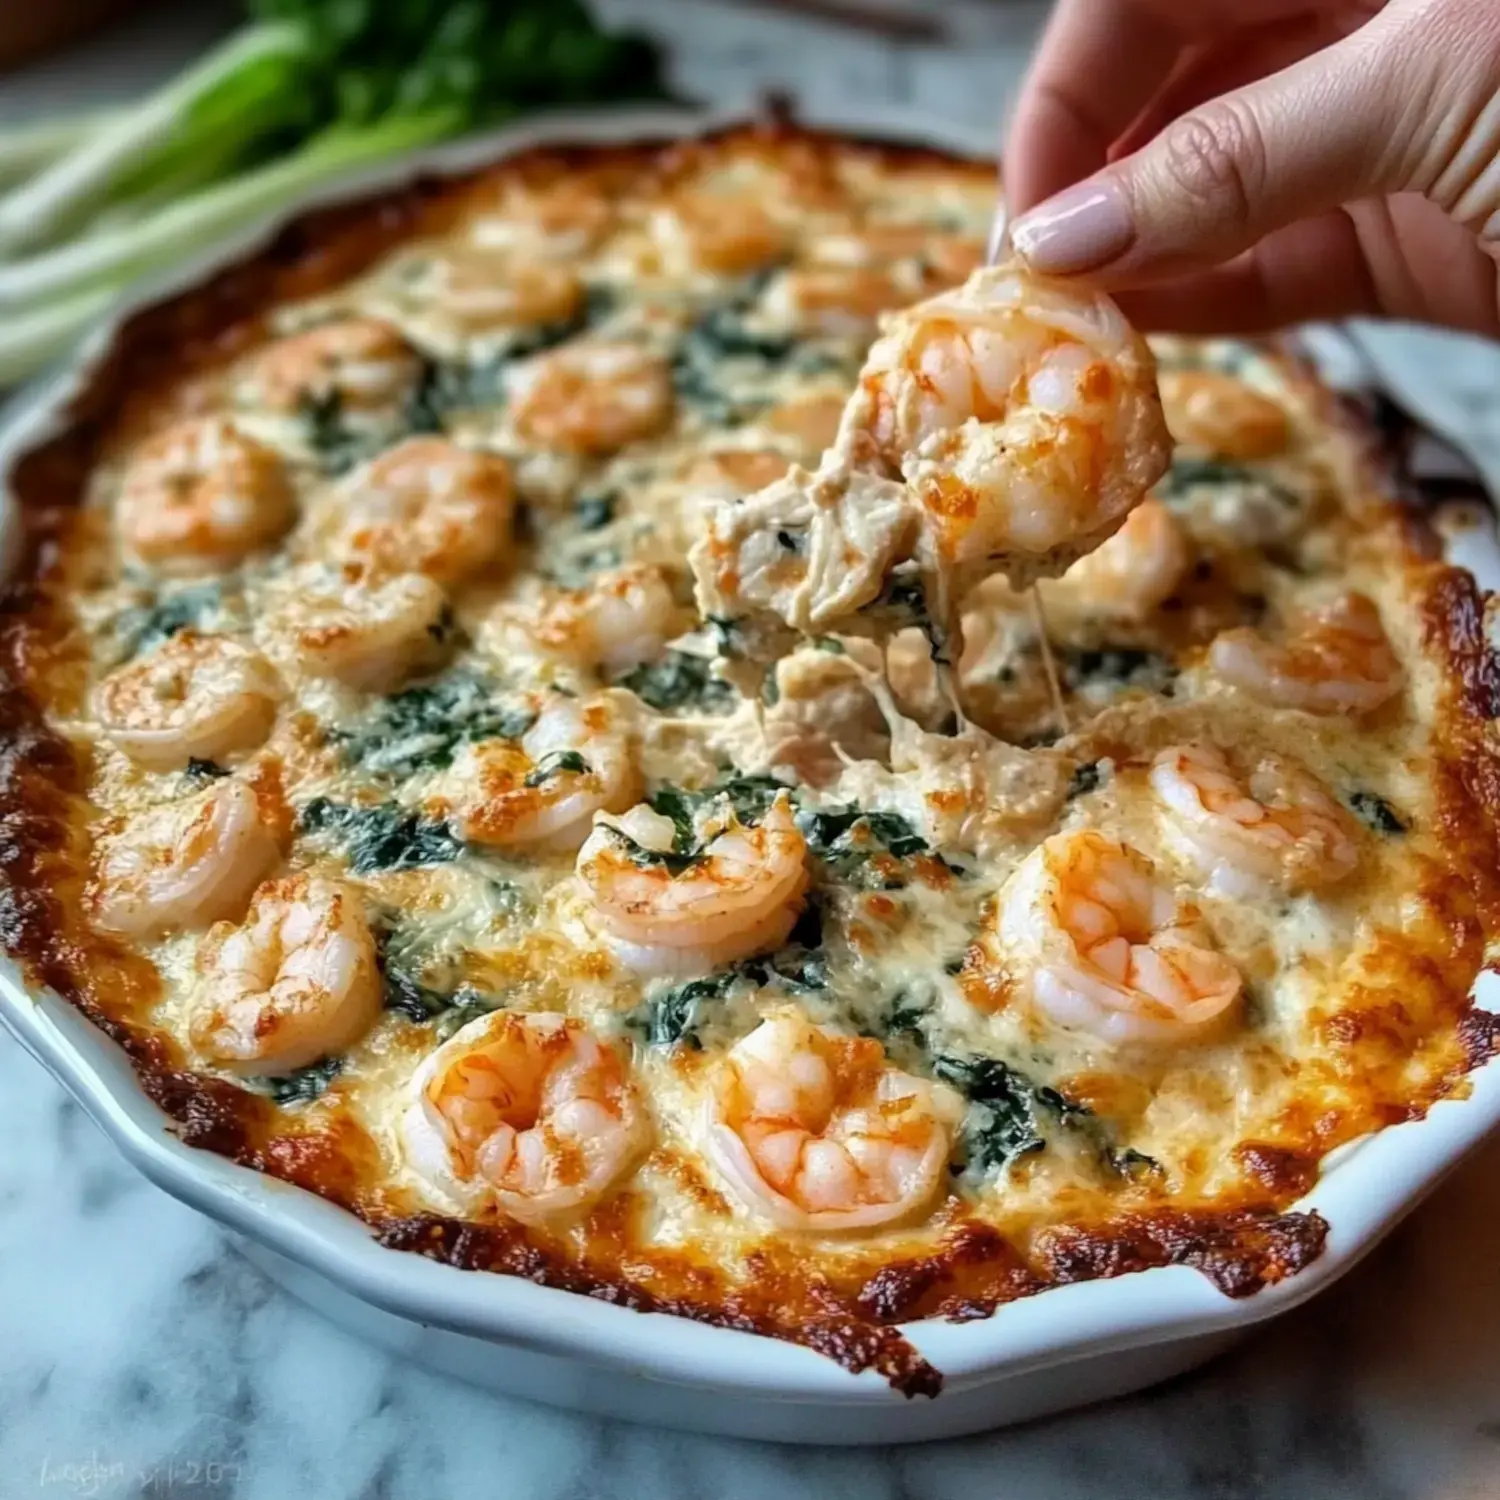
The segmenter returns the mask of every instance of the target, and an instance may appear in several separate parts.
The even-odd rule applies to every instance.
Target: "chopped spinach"
[[[562,774],[589,775],[592,769],[581,753],[575,750],[561,750],[545,754],[523,781],[526,788],[538,787]]]
[[[1356,790],[1347,797],[1348,805],[1361,822],[1378,834],[1391,836],[1403,834],[1408,830],[1408,823],[1386,800],[1374,793],[1363,790]]]
[[[962,1136],[966,1164],[984,1170],[1003,1168],[1022,1155],[1042,1150],[1046,1142],[1040,1129],[1036,1093],[1028,1078],[999,1060],[991,1057],[942,1055],[932,1063],[935,1076],[954,1087],[970,1101]]]
[[[823,912],[817,899],[815,895],[806,902],[783,947],[772,954],[743,960],[735,967],[750,981],[760,987],[774,986],[797,991],[821,991],[828,987],[828,964],[822,949],[823,935]]]
[[[675,840],[672,848],[664,850],[648,847],[614,825],[602,825],[606,834],[631,862],[641,868],[663,867],[672,875],[679,875],[692,867],[700,856],[696,847],[684,850],[677,847]]]
[[[1068,801],[1092,793],[1102,784],[1104,777],[1099,761],[1080,763],[1073,771],[1067,792]]]
[[[742,978],[737,971],[730,969],[707,977],[695,979],[661,992],[651,998],[632,1022],[642,1029],[650,1045],[661,1047],[684,1045],[697,1050],[702,1044],[698,1031],[705,1019],[702,1011],[705,1004],[722,1000]]]
[[[673,823],[673,842],[671,850],[648,849],[617,828],[610,831],[633,862],[643,866],[664,866],[676,875],[691,867],[701,854],[697,831],[697,816],[705,809],[725,800],[740,822],[753,825],[763,818],[777,795],[788,788],[770,775],[733,776],[700,790],[691,791],[669,784],[660,785],[647,799],[648,806]]]
[[[585,588],[596,573],[621,565],[625,556],[618,546],[599,546],[568,551],[558,555],[549,566],[541,570],[544,577],[562,588]]]
[[[847,654],[845,646],[836,636],[819,636],[812,641],[815,649],[829,654],[841,656]]]
[[[880,1023],[880,1036],[885,1039],[907,1036],[920,1040],[924,1038],[924,1025],[933,1007],[934,996],[930,990],[918,994],[903,986],[889,998]]]
[[[964,1129],[964,1147],[967,1165],[983,1170],[1004,1167],[1022,1155],[1037,1151],[1046,1146],[1042,1110],[1067,1123],[1091,1117],[1091,1112],[1047,1086],[1037,1085],[1026,1075],[997,1058],[974,1054],[963,1056],[948,1054],[933,1059],[933,1075],[953,1086],[970,1101]]]
[[[574,502],[574,513],[580,529],[589,532],[601,529],[614,519],[619,496],[614,490],[590,490],[578,495]]]
[[[570,317],[519,329],[496,355],[475,364],[429,358],[425,362],[405,408],[405,431],[412,433],[440,433],[445,430],[448,417],[455,412],[503,405],[506,396],[505,379],[507,368],[513,362],[554,347],[579,334],[608,314],[614,304],[614,295],[608,288],[590,287],[579,309]]]
[[[437,989],[422,984],[401,968],[383,957],[381,967],[383,1002],[385,1008],[399,1012],[415,1022],[423,1022],[432,1019],[447,1010],[453,1003],[453,996]]]
[[[446,769],[462,745],[492,738],[516,739],[523,735],[536,719],[533,710],[502,702],[491,685],[466,672],[453,672],[428,685],[410,688],[384,699],[342,745],[345,760],[376,776],[404,779],[418,772]]]
[[[461,857],[465,847],[448,826],[391,803],[362,806],[336,803],[323,796],[311,800],[302,811],[301,824],[309,832],[330,834],[343,845],[353,871],[360,874],[406,869],[451,862]]]
[[[1163,1170],[1160,1163],[1154,1158],[1133,1148],[1127,1147],[1122,1148],[1110,1146],[1105,1148],[1103,1155],[1106,1162],[1119,1176],[1137,1181],[1161,1176]]]
[[[762,273],[743,282],[727,300],[702,312],[681,336],[672,357],[673,382],[679,399],[717,427],[737,423],[764,404],[762,400],[731,396],[723,385],[723,366],[732,360],[740,370],[763,376],[784,366],[790,361],[807,368],[796,336],[754,327],[747,317],[771,273]]]
[[[287,1074],[247,1080],[247,1085],[256,1092],[265,1094],[280,1106],[314,1100],[323,1094],[342,1070],[344,1059],[340,1056],[329,1056]]]
[[[948,664],[946,629],[932,618],[922,581],[912,566],[900,565],[892,572],[880,595],[860,613],[885,615],[897,626],[916,626],[927,640],[931,659],[942,666]]]
[[[929,852],[930,846],[904,816],[879,809],[870,813],[850,804],[844,807],[819,810],[804,810],[797,815],[797,823],[813,855],[826,863],[836,875],[847,875],[864,865],[875,855],[886,854],[898,860]]]
[[[707,615],[704,620],[713,630],[717,648],[720,654],[726,658],[733,660],[743,657],[746,647],[742,628],[736,618]]]
[[[493,359],[472,365],[429,358],[425,361],[407,402],[404,418],[405,429],[411,434],[440,434],[446,430],[448,416],[454,412],[499,404],[504,398],[504,359]]]
[[[201,626],[207,617],[222,605],[222,594],[218,583],[203,583],[180,589],[156,600],[152,605],[125,609],[112,623],[122,660],[153,649],[185,628]]]
[[[1135,687],[1147,691],[1162,691],[1177,677],[1177,669],[1167,656],[1139,648],[1105,647],[1085,649],[1070,649],[1059,652],[1060,673],[1065,687],[1070,691],[1099,686]]]
[[[1170,470],[1162,483],[1160,493],[1168,500],[1181,498],[1194,488],[1231,485],[1251,486],[1289,509],[1296,509],[1302,503],[1297,495],[1262,472],[1239,463],[1180,454],[1173,459]]]
[[[299,397],[298,414],[305,428],[308,444],[327,474],[341,474],[368,455],[372,446],[369,436],[353,430],[347,422],[342,394],[337,388],[331,388],[322,392],[304,390]]]
[[[417,1024],[432,1023],[443,1041],[471,1020],[502,1007],[499,998],[485,993],[470,985],[462,985],[450,993],[423,985],[388,963],[382,968],[384,1008],[396,1011]]]
[[[660,712],[695,710],[710,714],[727,713],[739,696],[733,685],[713,673],[711,660],[688,652],[669,649],[658,659],[637,665],[615,679],[615,685],[628,689],[650,707]]]

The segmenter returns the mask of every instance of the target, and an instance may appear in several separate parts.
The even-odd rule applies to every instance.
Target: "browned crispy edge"
[[[66,528],[106,434],[162,398],[170,384],[221,362],[256,338],[265,309],[348,278],[402,239],[440,227],[495,170],[543,177],[578,168],[647,172],[721,141],[759,140],[771,151],[815,159],[858,145],[899,166],[955,166],[961,159],[933,149],[854,141],[779,122],[724,131],[703,147],[658,141],[616,146],[535,148],[460,178],[427,178],[352,205],[314,212],[286,227],[266,249],[192,290],[132,316],[67,414],[66,430],[18,460],[12,478],[25,539],[19,567],[0,600],[0,940],[36,983],[58,992],[126,1051],[146,1092],[172,1119],[182,1141],[315,1191],[364,1219],[381,1244],[468,1269],[497,1271],[643,1311],[663,1312],[803,1343],[853,1371],[874,1368],[908,1396],[937,1394],[942,1378],[891,1325],[919,1317],[977,1318],[1048,1287],[1168,1264],[1194,1265],[1228,1296],[1247,1296],[1308,1266],[1323,1250],[1328,1227],[1318,1214],[1284,1211],[1316,1179],[1316,1158],[1274,1144],[1241,1146],[1240,1158],[1259,1194],[1233,1210],[1129,1213],[1104,1223],[1057,1226],[1039,1235],[1026,1256],[990,1226],[956,1220],[937,1252],[840,1282],[799,1265],[795,1246],[757,1251],[752,1281],[731,1286],[715,1268],[685,1258],[632,1275],[620,1271],[630,1233],[629,1199],[595,1213],[584,1254],[514,1224],[488,1225],[390,1212],[362,1175],[368,1144],[339,1129],[297,1135],[268,1100],[182,1068],[172,1040],[124,1017],[141,1013],[159,983],[152,965],[90,931],[78,915],[83,867],[73,808],[86,791],[86,771],[66,742],[46,729],[39,701],[26,687],[67,656],[68,621],[51,600]],[[1500,763],[1494,758],[1500,667],[1483,640],[1481,598],[1469,576],[1439,564],[1435,536],[1387,466],[1367,425],[1354,424],[1324,392],[1325,413],[1367,443],[1371,504],[1400,513],[1430,648],[1447,664],[1451,692],[1439,732],[1447,750],[1439,775],[1443,822],[1474,899],[1453,921],[1497,932],[1495,813],[1500,809]],[[1416,1118],[1500,1048],[1500,1024],[1454,995],[1459,1059],[1442,1087],[1392,1118]],[[1464,953],[1475,951],[1474,931],[1454,938]]]

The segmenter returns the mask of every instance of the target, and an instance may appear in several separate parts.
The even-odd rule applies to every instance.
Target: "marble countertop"
[[[1203,1370],[1141,1395],[1009,1432],[921,1447],[859,1452],[782,1448],[657,1432],[497,1398],[396,1362],[338,1333],[269,1283],[197,1216],[136,1176],[48,1077],[0,1032],[0,1498],[233,1500],[419,1500],[483,1494],[502,1500],[685,1500],[711,1493],[719,1500],[900,1500],[1496,1500],[1500,1483],[1500,1141],[1463,1166],[1410,1222],[1341,1285]],[[684,84],[722,101],[749,97],[770,82],[827,100],[891,101],[982,122],[1001,117],[1041,8],[957,3],[949,12],[960,48],[904,47],[700,1],[670,7]],[[228,7],[182,0],[149,23],[0,85],[0,117],[130,90],[182,60],[215,31]],[[1378,347],[1419,388],[1440,394],[1445,421],[1500,473],[1500,356],[1474,344],[1391,332]],[[659,18],[669,0],[605,0],[611,14]]]

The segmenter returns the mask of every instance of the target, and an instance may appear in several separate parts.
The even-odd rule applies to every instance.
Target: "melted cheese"
[[[725,144],[697,180],[584,183],[599,212],[545,241],[588,290],[576,317],[487,328],[475,308],[454,309],[424,259],[468,246],[524,258],[535,243],[527,195],[472,207],[438,242],[394,252],[346,284],[275,312],[272,335],[356,314],[388,319],[427,362],[430,403],[379,420],[246,406],[244,349],[196,397],[281,453],[306,514],[418,417],[510,461],[525,521],[505,559],[454,588],[445,667],[385,698],[304,674],[273,628],[310,551],[307,529],[227,575],[169,583],[123,560],[112,534],[113,509],[138,433],[122,432],[96,471],[75,539],[69,598],[95,681],[184,624],[258,646],[281,665],[289,692],[268,742],[223,769],[273,764],[300,823],[286,863],[352,881],[384,935],[389,1007],[319,1099],[282,1105],[292,1133],[347,1115],[372,1139],[379,1172],[363,1189],[384,1205],[460,1209],[404,1160],[396,1129],[417,1067],[458,1021],[485,1007],[564,1011],[625,1048],[653,1124],[653,1147],[631,1176],[633,1258],[688,1251],[737,1279],[753,1278],[752,1252],[775,1236],[717,1181],[703,1158],[700,1118],[719,1058],[770,1009],[794,1001],[818,1025],[880,1038],[901,1067],[953,1078],[976,1059],[1002,1063],[1018,1085],[1008,1100],[974,1086],[949,1198],[912,1224],[807,1249],[808,1266],[853,1255],[872,1266],[931,1249],[965,1215],[1024,1243],[1049,1225],[1150,1205],[1230,1205],[1259,1193],[1234,1153],[1246,1141],[1317,1154],[1392,1110],[1387,1084],[1329,1041],[1331,1017],[1405,1002],[1403,1086],[1419,1092],[1452,1066],[1451,1003],[1424,974],[1422,946],[1440,944],[1442,851],[1431,780],[1442,683],[1426,670],[1396,529],[1382,513],[1361,512],[1352,454],[1285,366],[1237,346],[1162,344],[1168,367],[1230,369],[1287,413],[1285,449],[1254,463],[1182,465],[1157,488],[1191,534],[1196,570],[1165,605],[1132,624],[1081,618],[1058,643],[1072,732],[1055,741],[1033,621],[996,594],[975,595],[974,619],[994,627],[963,666],[961,727],[923,674],[939,643],[914,630],[887,693],[859,641],[826,639],[785,658],[769,677],[746,670],[735,620],[704,617],[652,659],[616,674],[552,654],[523,630],[541,600],[631,561],[659,567],[688,611],[687,549],[701,532],[704,497],[759,489],[771,469],[816,461],[829,406],[850,389],[873,328],[860,276],[890,228],[978,252],[991,208],[987,174],[955,166],[904,172],[851,150],[828,181],[787,173],[771,153]],[[631,701],[634,765],[646,792],[703,790],[737,776],[772,776],[793,787],[805,827],[824,830],[809,862],[817,921],[781,951],[693,981],[640,979],[613,960],[573,871],[573,853],[443,846],[440,862],[360,845],[358,834],[309,817],[318,799],[406,821],[409,841],[462,743],[504,733],[505,709],[544,689],[584,696],[615,681]],[[1100,828],[1148,855],[1173,889],[1197,896],[1210,938],[1246,978],[1244,1021],[1219,1038],[1179,1049],[1121,1050],[1038,1019],[982,957],[998,894],[1028,851],[1052,832]],[[1359,870],[1332,890],[1234,899],[1207,894],[1165,836],[1144,772],[1157,749],[1195,738],[1292,757],[1351,807],[1386,808],[1403,830],[1362,828]],[[1279,618],[1333,587],[1369,593],[1411,674],[1408,691],[1362,722],[1264,707],[1213,676],[1204,649],[1217,630]],[[517,418],[520,362],[581,339],[625,342],[671,368],[672,416],[659,429],[602,451],[546,447]],[[685,192],[750,197],[777,218],[779,248],[767,265],[719,273],[666,254],[649,226]],[[193,776],[142,772],[102,737],[86,701],[53,703],[55,727],[92,752],[91,831],[189,792]],[[214,1071],[192,1044],[198,934],[177,932],[144,949],[163,980],[151,1020],[198,1070]],[[904,512],[875,495],[855,507],[879,557],[895,551]],[[816,270],[837,311],[838,275],[850,277],[846,315],[809,319],[789,277]],[[821,587],[842,616],[880,588],[821,556]],[[889,269],[903,298],[932,290],[937,274],[910,242]],[[795,541],[818,524],[796,469],[777,522]],[[773,556],[735,583],[784,607]],[[999,1129],[1008,1108],[1038,1133],[1034,1143]],[[491,628],[507,610],[521,634]]]

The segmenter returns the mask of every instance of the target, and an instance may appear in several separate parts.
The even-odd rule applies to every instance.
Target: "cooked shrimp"
[[[531,649],[609,672],[619,672],[659,656],[666,642],[687,628],[691,617],[675,601],[669,582],[658,568],[641,565],[627,566],[595,575],[584,588],[554,591],[538,602],[521,606],[502,606],[491,624],[502,640],[513,636]]]
[[[718,275],[742,274],[764,266],[779,258],[788,245],[787,229],[755,201],[745,195],[707,192],[682,192],[651,213],[650,230],[666,270],[677,273],[699,270]]]
[[[706,1152],[740,1201],[782,1228],[820,1232],[869,1229],[912,1218],[930,1206],[943,1185],[959,1104],[951,1090],[898,1070],[887,1061],[880,1043],[870,1038],[845,1036],[812,1024],[798,1012],[770,1015],[725,1056],[705,1111]]]
[[[1288,619],[1281,641],[1270,640],[1246,626],[1221,633],[1211,644],[1208,663],[1219,678],[1269,704],[1322,715],[1371,713],[1402,689],[1405,674],[1384,630],[1377,608],[1364,594],[1351,593]]]
[[[627,342],[579,341],[533,357],[513,367],[508,380],[514,420],[522,434],[548,447],[588,454],[605,454],[661,432],[671,420],[674,396],[670,368],[663,356]]]
[[[921,283],[935,282],[948,287],[962,282],[984,263],[985,246],[981,237],[906,223],[867,223],[859,228],[820,236],[808,247],[807,258],[818,264],[830,266],[885,267],[898,263],[910,263]]]
[[[904,306],[919,288],[906,287],[888,268],[831,265],[808,265],[785,271],[770,285],[762,301],[765,312],[780,324],[807,334],[852,338],[873,335],[881,314]]]
[[[341,411],[359,413],[393,410],[415,385],[421,370],[421,359],[392,324],[370,317],[354,317],[321,325],[275,341],[252,360],[241,394],[249,402],[279,413],[294,414],[309,404],[337,400]]]
[[[979,270],[962,288],[932,298],[892,318],[868,356],[840,438],[857,463],[871,458],[904,477],[923,507],[938,565],[971,576],[1003,571],[1019,586],[1062,569],[1113,533],[1167,467],[1171,445],[1157,396],[1151,352],[1108,298],[1006,266]]]
[[[694,504],[699,495],[730,497],[747,495],[770,485],[787,474],[795,460],[779,450],[767,448],[725,448],[702,453],[696,457],[687,475],[688,490]]]
[[[807,880],[804,838],[795,825],[787,796],[780,795],[757,826],[744,824],[732,813],[716,813],[697,827],[698,846],[690,855],[677,851],[674,823],[643,804],[611,822],[598,823],[580,851],[576,869],[612,948],[625,965],[643,974],[676,975],[703,971],[781,945],[800,911]]]
[[[597,1037],[581,1022],[557,1013],[496,1012],[469,1023],[425,1060],[412,1081],[416,1097],[401,1119],[402,1149],[414,1171],[460,1201],[490,1200],[522,1222],[537,1222],[572,1214],[595,1203],[620,1179],[644,1147],[650,1128],[627,1062],[618,1047]]]
[[[103,730],[128,757],[151,770],[169,770],[193,759],[216,760],[234,751],[252,748],[264,741],[274,721],[283,686],[263,656],[227,638],[183,630],[145,658],[116,670],[98,686],[94,705]]]
[[[381,1010],[381,986],[375,941],[358,894],[342,883],[299,873],[265,883],[255,893],[243,924],[219,923],[204,936],[196,956],[200,981],[190,1033],[196,1046],[214,1062],[245,1075],[284,1074],[349,1048],[371,1028]]]
[[[487,249],[523,254],[531,258],[551,261],[577,259],[600,241],[613,220],[615,209],[605,195],[571,181],[544,186],[511,188],[506,192],[494,214],[484,212],[474,218],[469,233],[474,243]]]
[[[1223,372],[1200,370],[1169,370],[1159,374],[1159,389],[1168,429],[1178,443],[1212,457],[1238,461],[1252,461],[1271,457],[1285,450],[1290,435],[1286,409],[1239,378]]]
[[[389,693],[411,676],[435,665],[448,649],[450,609],[445,591],[425,574],[409,573],[370,577],[359,565],[301,570],[292,580],[294,586],[267,621],[271,634],[285,643],[287,653],[301,670],[314,677],[333,679],[358,690]]]
[[[1354,829],[1349,817],[1310,773],[1277,755],[1258,755],[1246,775],[1237,775],[1225,753],[1212,745],[1192,744],[1166,748],[1154,758],[1149,783],[1167,811],[1167,823],[1174,840],[1214,889],[1232,895],[1252,896],[1267,887],[1291,890],[1315,889],[1335,882],[1350,872],[1359,858]]]
[[[534,722],[517,740],[493,739],[466,746],[436,785],[427,806],[435,816],[447,818],[465,840],[481,844],[573,850],[585,840],[595,813],[627,807],[638,789],[628,714],[618,693],[581,700],[559,694],[545,699]]]
[[[1192,563],[1192,551],[1185,528],[1168,507],[1159,500],[1147,499],[1132,511],[1118,531],[1095,550],[1074,562],[1060,578],[1039,584],[1048,611],[1055,607],[1071,615],[1128,622],[1141,622],[1177,590]]]
[[[795,443],[799,459],[807,463],[815,463],[825,450],[832,446],[836,439],[846,398],[839,392],[823,391],[794,397],[771,409],[763,420],[768,428]]]
[[[94,919],[101,928],[139,939],[181,928],[195,928],[242,912],[253,888],[280,858],[285,811],[278,798],[236,779],[223,779],[198,794],[134,815],[97,846],[91,901]]]
[[[1211,946],[1196,907],[1177,898],[1142,854],[1093,830],[1054,835],[1033,850],[1007,882],[998,908],[997,931],[1006,971],[1043,1016],[1064,1030],[1082,1030],[1107,1043],[1171,1043],[1201,1040],[1228,1022],[1241,989],[1241,977],[1232,963]]]
[[[288,476],[277,454],[221,418],[188,419],[162,432],[135,455],[124,477],[117,502],[116,521],[123,546],[140,561],[164,573],[212,572],[232,567],[252,553],[276,541],[292,523],[295,502]]]
[[[399,280],[398,300],[404,311],[420,320],[466,336],[502,334],[522,328],[569,323],[581,309],[586,291],[576,269],[542,258],[521,258],[476,244],[452,244],[438,251],[420,250],[399,262],[393,273]]]
[[[326,538],[329,551],[339,560],[360,563],[380,574],[419,572],[447,586],[460,582],[499,560],[510,538],[515,492],[508,463],[496,454],[466,449],[437,436],[406,439],[348,477],[314,525],[314,539]]]

